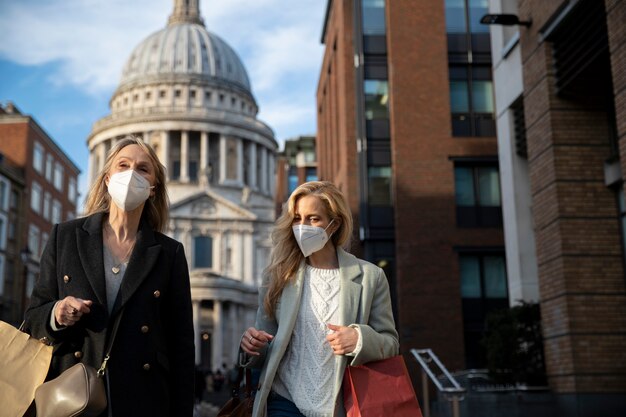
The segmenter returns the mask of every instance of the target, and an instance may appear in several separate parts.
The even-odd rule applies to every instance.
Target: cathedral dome
[[[161,81],[171,81],[183,77],[190,77],[199,81],[237,87],[244,90],[251,95],[249,78],[244,66],[235,51],[223,40],[218,36],[206,30],[202,23],[182,22],[171,22],[167,27],[152,34],[137,46],[124,66],[122,77],[119,87],[122,88]]]

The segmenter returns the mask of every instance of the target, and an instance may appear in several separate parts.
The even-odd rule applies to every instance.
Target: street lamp
[[[28,262],[30,258],[31,254],[30,250],[27,245],[25,248],[20,251],[20,257],[22,262],[23,272],[23,278],[21,296],[20,314],[23,316],[25,309],[26,297],[28,278]]]
[[[525,26],[530,28],[532,21],[520,21],[518,16],[513,14],[485,14],[480,20],[480,24],[494,25],[494,24],[507,26],[520,25]]]

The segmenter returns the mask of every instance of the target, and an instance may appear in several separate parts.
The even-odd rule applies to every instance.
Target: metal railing
[[[429,391],[428,388],[428,377],[447,400],[452,402],[452,411],[453,417],[460,417],[459,401],[464,399],[466,391],[449,372],[431,349],[411,349],[411,352],[422,368],[422,381],[423,401],[422,408],[424,412],[424,417],[430,417]],[[434,372],[441,373],[448,386],[444,386],[431,368],[432,363],[438,368]]]

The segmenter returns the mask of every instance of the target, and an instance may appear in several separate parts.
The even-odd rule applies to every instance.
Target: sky
[[[82,171],[79,183],[81,195],[85,196],[88,155],[86,140],[94,122],[110,113],[109,101],[120,79],[123,66],[134,48],[149,35],[164,28],[173,9],[173,0],[0,0],[0,101],[14,103],[22,113],[31,115]],[[323,53],[323,46],[320,41],[327,0],[200,0],[201,14],[208,30],[224,39],[238,54],[247,70],[260,111],[257,117],[272,128],[281,147],[285,139],[315,132],[316,114],[315,94]]]

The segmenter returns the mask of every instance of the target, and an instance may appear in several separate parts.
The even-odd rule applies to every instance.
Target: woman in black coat
[[[168,205],[164,169],[153,149],[140,139],[128,138],[120,141],[111,149],[103,169],[90,192],[86,204],[86,217],[55,225],[41,259],[40,277],[33,291],[30,305],[25,314],[26,327],[34,337],[46,340],[55,347],[48,379],[54,378],[77,362],[82,362],[98,369],[103,361],[107,339],[114,320],[123,313],[107,367],[106,375],[109,394],[109,406],[103,416],[125,417],[150,416],[187,417],[193,414],[194,345],[189,273],[182,244],[162,234],[168,220]]]

